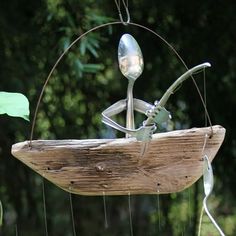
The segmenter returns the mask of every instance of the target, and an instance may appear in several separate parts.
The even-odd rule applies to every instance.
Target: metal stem
[[[200,70],[206,68],[204,67],[209,67],[211,66],[210,63],[205,63],[198,65],[194,67],[186,72],[181,76],[169,87],[160,100],[158,104],[160,106],[164,107],[169,98],[174,92],[177,87],[184,81],[189,78],[191,78],[192,74],[195,73]],[[153,123],[153,119],[150,117],[149,117],[146,122],[146,125],[151,125],[149,124]]]
[[[133,100],[133,92],[134,80],[130,79],[128,84],[127,95],[127,106],[126,123],[126,128],[131,129],[135,129],[134,118]],[[130,137],[130,135],[128,134],[126,134],[126,138]]]
[[[215,227],[218,231],[221,236],[225,236],[225,235],[221,229],[212,216],[209,211],[207,207],[207,200],[209,196],[208,194],[204,199],[203,202],[204,209],[209,218]]]

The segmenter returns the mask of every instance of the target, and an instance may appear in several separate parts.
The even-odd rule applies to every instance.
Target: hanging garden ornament
[[[179,85],[194,74],[210,66],[210,63],[203,63],[190,69],[172,46],[156,32],[142,25],[131,22],[127,4],[123,1],[116,1],[121,21],[106,23],[93,28],[76,38],[60,56],[51,70],[41,91],[35,111],[31,131],[30,140],[12,145],[12,154],[17,158],[42,176],[68,192],[84,195],[112,195],[169,193],[182,191],[198,180],[203,174],[202,168],[203,164],[202,157],[202,144],[206,134],[211,136],[205,148],[205,154],[209,157],[209,161],[212,161],[219,149],[224,139],[225,129],[218,125],[212,127],[203,98],[201,101],[209,121],[210,127],[181,130],[155,134],[156,128],[170,119],[170,114],[165,108],[169,98]],[[141,49],[135,39],[130,34],[125,34],[121,37],[118,49],[118,60],[120,71],[128,80],[127,96],[113,104],[102,112],[102,122],[117,130],[126,134],[126,138],[117,139],[55,140],[33,140],[34,129],[39,106],[46,87],[53,73],[61,60],[77,42],[89,33],[111,25],[127,25],[141,29],[154,35],[165,44],[184,66],[187,71],[176,80],[158,100],[152,104],[133,97],[133,88],[135,80],[142,74],[144,65]],[[114,116],[126,110],[126,125],[117,124]],[[134,111],[141,113],[146,117],[140,124],[134,124]],[[140,151],[142,144],[149,142],[148,152],[140,159]],[[127,21],[124,22],[120,10],[120,2],[123,2],[127,15]]]

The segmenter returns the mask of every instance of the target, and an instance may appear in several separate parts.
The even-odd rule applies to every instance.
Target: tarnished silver
[[[136,40],[129,34],[124,34],[121,38],[119,43],[118,50],[118,57],[119,67],[123,75],[128,79],[127,102],[126,128],[129,129],[135,129],[134,118],[133,97],[133,88],[135,80],[142,74],[144,65],[142,53],[140,48]],[[127,133],[126,137],[130,137],[129,133],[128,135]]]
[[[156,125],[154,124],[147,126],[142,125],[137,129],[132,129],[126,128],[118,124],[113,120],[112,121],[111,117],[116,115],[126,110],[127,110],[127,99],[123,99],[119,101],[118,101],[102,112],[102,122],[110,126],[111,127],[116,129],[127,134],[131,137],[135,137],[137,140],[142,141],[146,141],[150,140],[152,135],[156,128]],[[148,113],[146,112],[154,107],[150,104],[144,101],[137,99],[134,98],[133,101],[134,110],[140,113],[144,114]]]

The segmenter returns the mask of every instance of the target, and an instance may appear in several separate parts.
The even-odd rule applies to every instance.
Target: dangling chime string
[[[133,231],[132,216],[132,211],[131,204],[131,200],[130,191],[128,194],[128,199],[129,213],[129,217],[130,231],[130,236],[133,236]]]
[[[202,223],[203,215],[204,211],[204,207],[202,204],[200,215],[199,223],[198,232],[198,236],[200,236]],[[205,137],[202,150],[201,155],[202,157],[204,154],[205,148],[207,141],[208,136],[206,133]]]
[[[76,236],[76,232],[75,225],[74,217],[73,206],[72,195],[73,194],[69,193],[70,205],[71,218],[72,222],[73,234],[73,236]]]
[[[158,221],[158,234],[160,234],[161,228],[161,219],[160,204],[160,197],[159,190],[157,190],[157,211],[158,215],[157,213]]]
[[[206,83],[205,68],[203,70],[203,85],[204,99],[205,105],[207,108],[206,101]],[[202,223],[203,215],[204,211],[204,207],[202,204],[200,215],[199,221],[198,232],[198,236],[200,236]],[[207,136],[205,136],[204,144],[203,147],[202,152],[202,156],[203,156],[205,148],[206,142],[206,140]],[[207,120],[206,111],[204,115],[205,123],[205,128],[207,125]]]
[[[104,226],[106,230],[108,228],[107,213],[106,198],[105,192],[103,192],[103,200],[104,214]]]
[[[42,181],[42,188],[43,200],[43,204],[44,218],[45,231],[45,235],[48,236],[48,231],[47,218],[47,214],[46,210],[47,212],[46,205],[45,193],[44,178]]]
[[[204,67],[203,72],[203,82],[204,96],[204,102],[207,110],[207,98],[206,83],[206,71]],[[207,127],[207,118],[206,109],[205,111],[205,118],[204,116],[205,120],[205,127]]]
[[[18,236],[18,228],[16,223],[15,228],[15,235]]]
[[[204,206],[202,205],[201,209],[199,222],[198,231],[198,236],[202,235],[201,234],[202,221],[203,217],[204,210]]]
[[[192,223],[191,211],[192,213],[191,208],[191,187],[189,187],[188,190],[188,216],[189,224],[191,227]]]

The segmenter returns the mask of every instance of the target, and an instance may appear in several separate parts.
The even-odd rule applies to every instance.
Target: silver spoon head
[[[142,53],[140,48],[136,40],[129,34],[124,34],[121,38],[119,43],[118,50],[118,57],[119,67],[123,75],[130,80],[131,79],[135,81],[141,74],[143,71],[144,63]]]
[[[213,172],[212,167],[207,155],[205,155],[204,158],[204,162],[203,175],[204,191],[206,196],[209,196],[211,193],[213,189],[214,181]]]

